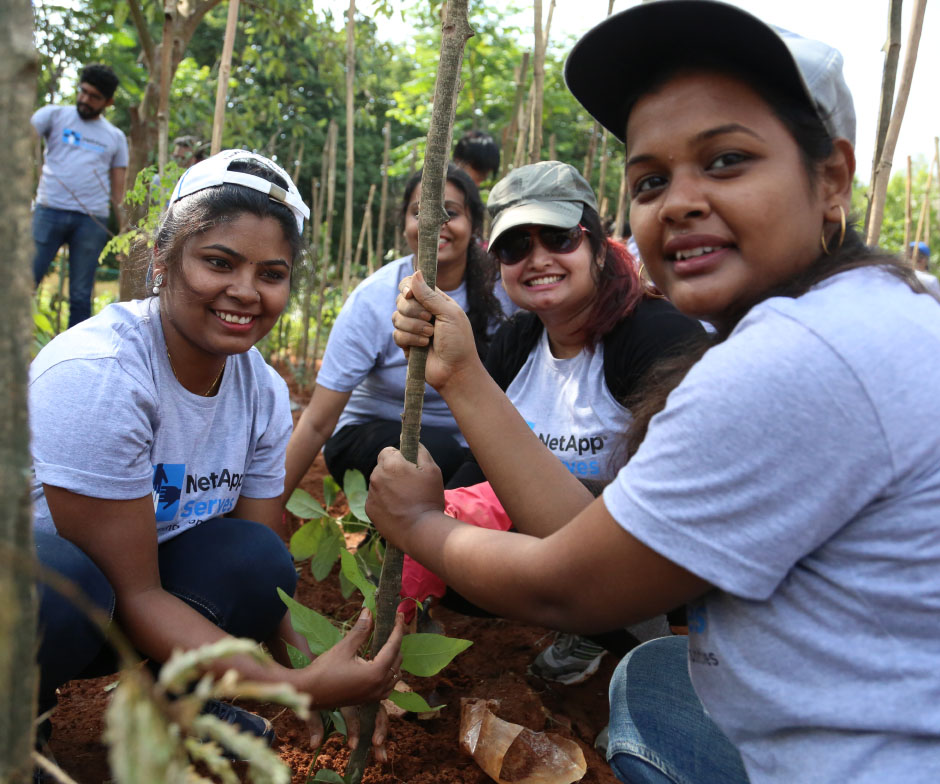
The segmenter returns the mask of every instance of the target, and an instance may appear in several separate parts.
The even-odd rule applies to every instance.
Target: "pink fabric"
[[[485,482],[473,486],[449,490],[445,490],[445,514],[463,522],[484,528],[505,531],[511,529],[511,522],[489,483]],[[446,589],[445,583],[436,575],[405,554],[403,567],[401,595],[404,599],[398,608],[405,616],[406,622],[410,622],[414,616],[416,608],[415,600],[424,601],[428,596],[442,597]]]

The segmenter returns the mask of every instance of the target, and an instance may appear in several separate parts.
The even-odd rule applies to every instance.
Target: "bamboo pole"
[[[171,78],[172,35],[174,22],[177,13],[175,0],[164,0],[164,16],[163,37],[161,47],[161,56],[160,89],[158,103],[157,121],[158,125],[158,174],[162,179],[168,159],[169,97]]]
[[[914,240],[916,242],[925,241],[925,231],[929,236],[929,202],[933,181],[933,174],[935,161],[931,161],[928,171],[927,180],[924,192],[921,208]]]
[[[210,154],[215,156],[221,149],[227,89],[229,80],[239,7],[239,0],[228,0],[228,12],[223,47],[219,69],[211,143]]]
[[[388,175],[390,151],[390,140],[391,134],[390,123],[386,122],[383,129],[384,143],[382,169],[382,181],[380,199],[378,225],[376,231],[375,261],[378,266],[383,266],[385,251],[384,247],[385,225],[387,213],[388,191]]]
[[[352,253],[354,179],[354,98],[355,58],[355,15],[356,5],[355,0],[349,0],[349,4],[346,31],[346,177],[343,242],[341,298],[344,302],[349,292]]]
[[[882,151],[882,155],[877,167],[873,173],[873,190],[871,216],[866,239],[867,245],[876,245],[880,236],[888,183],[890,176],[892,161],[911,86],[923,24],[926,0],[914,0],[914,5],[902,72],[894,107]]]
[[[502,179],[508,171],[510,164],[510,157],[505,152],[510,149],[516,149],[521,121],[521,114],[525,93],[525,84],[531,53],[527,51],[523,53],[522,61],[517,67],[515,73],[516,87],[510,123],[503,137],[503,154],[499,177]]]
[[[358,269],[365,239],[367,229],[371,224],[371,214],[372,204],[376,189],[376,185],[372,183],[369,191],[361,225],[353,261],[353,266]]]
[[[901,20],[902,0],[889,0],[888,21],[888,38],[883,48],[885,53],[875,151],[872,162],[872,173],[874,173],[881,158],[890,119],[901,44]],[[873,190],[870,186],[868,194],[865,223],[865,232],[867,237],[871,214]],[[872,175],[872,187],[875,179]]]
[[[448,218],[443,206],[446,169],[449,160],[462,60],[466,42],[473,33],[467,18],[467,0],[449,0],[442,29],[440,57],[423,167],[419,208],[417,267],[424,275],[429,286],[435,287],[437,274],[437,253],[440,228]],[[411,349],[409,354],[401,437],[401,452],[406,459],[416,463],[417,458],[425,382],[426,348]],[[372,650],[377,651],[385,644],[393,627],[400,593],[403,553],[389,544],[386,551],[376,599],[376,616]],[[361,780],[369,752],[377,705],[372,705],[360,710],[360,744],[351,754],[345,779],[352,784],[358,784]]]
[[[322,318],[324,299],[331,258],[330,254],[332,233],[336,180],[336,164],[338,127],[335,120],[331,120],[328,128],[327,155],[327,190],[325,210],[326,227],[324,237],[320,279],[318,293],[317,318],[313,354],[314,368],[318,357],[322,330]]]
[[[904,232],[904,243],[902,255],[906,258],[913,258],[912,250],[910,246],[911,240],[912,206],[912,160],[909,154],[906,159],[905,203]]]

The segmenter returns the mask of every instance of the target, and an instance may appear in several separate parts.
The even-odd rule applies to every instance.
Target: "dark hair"
[[[182,248],[189,239],[226,222],[230,222],[246,212],[261,218],[271,217],[278,221],[291,248],[292,270],[304,247],[294,215],[288,207],[251,188],[227,183],[199,191],[173,204],[168,210],[154,236],[153,262],[164,266],[169,270],[178,270],[182,256]],[[228,170],[258,176],[287,190],[289,185],[279,174],[254,160],[236,160],[231,161]]]
[[[118,77],[110,66],[102,64],[88,64],[82,71],[79,78],[79,83],[87,83],[94,87],[107,99],[111,99],[115,92],[119,82]]]
[[[929,293],[912,269],[895,257],[865,245],[852,220],[848,220],[844,236],[840,242],[838,229],[828,241],[830,247],[836,246],[830,256],[823,252],[806,268],[777,286],[762,292],[757,300],[745,303],[719,324],[717,335],[704,337],[699,344],[680,357],[666,360],[654,366],[640,386],[642,391],[638,397],[628,402],[633,418],[627,437],[627,457],[632,456],[643,441],[651,418],[665,407],[667,397],[708,349],[726,339],[736,325],[752,307],[771,297],[798,298],[823,281],[845,271],[867,267],[878,267],[903,281],[916,293]],[[819,177],[819,165],[830,156],[834,148],[833,140],[828,134],[814,108],[806,102],[778,92],[772,86],[760,83],[752,75],[737,73],[725,66],[714,69],[745,82],[761,96],[775,115],[788,130],[798,147],[803,165],[811,184]],[[649,90],[654,90],[687,66],[680,65],[669,71],[669,76],[658,81]]]
[[[505,318],[501,305],[493,292],[497,276],[497,266],[482,247],[482,235],[485,209],[477,187],[469,175],[453,163],[448,163],[446,179],[463,193],[466,206],[470,214],[471,226],[471,237],[468,245],[465,275],[468,308],[467,313],[472,327],[477,350],[481,358],[485,357],[490,342],[492,325]],[[400,212],[400,224],[403,229],[408,208],[415,190],[421,182],[422,169],[406,181]]]
[[[471,130],[464,134],[454,148],[453,158],[458,164],[462,162],[468,164],[474,169],[485,174],[498,171],[500,163],[500,153],[499,148],[491,135],[482,131]]]
[[[588,205],[584,205],[580,223],[587,231],[592,254],[592,272],[597,291],[597,296],[585,326],[586,346],[593,347],[624,318],[630,315],[643,297],[650,294],[646,285],[641,281],[635,261],[623,244],[605,236],[598,213]],[[595,262],[603,253],[603,265]]]

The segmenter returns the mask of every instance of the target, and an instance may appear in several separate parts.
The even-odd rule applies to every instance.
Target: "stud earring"
[[[160,291],[160,287],[164,286],[164,276],[162,272],[157,273],[153,280],[154,285],[152,290],[154,295],[159,295]]]

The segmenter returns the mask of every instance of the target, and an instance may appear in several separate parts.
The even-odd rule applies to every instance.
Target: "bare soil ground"
[[[433,614],[448,635],[472,640],[474,644],[435,677],[420,679],[405,673],[405,680],[417,692],[447,704],[434,719],[420,720],[412,714],[390,720],[388,764],[372,764],[362,779],[367,784],[410,782],[417,784],[485,784],[492,781],[459,747],[460,698],[478,697],[500,700],[499,717],[537,731],[550,731],[575,740],[583,749],[588,766],[584,784],[615,784],[616,779],[591,744],[608,719],[607,686],[616,661],[606,656],[598,673],[582,685],[568,686],[550,683],[526,674],[529,663],[553,639],[550,630],[497,619],[470,618],[438,607]],[[97,784],[110,780],[105,748],[101,740],[104,710],[109,696],[105,689],[115,677],[71,682],[61,689],[58,708],[53,716],[52,750],[60,766],[80,784]],[[314,763],[303,723],[278,705],[248,706],[272,720],[277,733],[276,750],[293,772],[292,784],[302,784],[323,766],[343,773],[349,754],[338,736],[329,740]],[[349,619],[358,609],[358,593],[346,601],[340,592],[336,571],[320,584],[303,567],[297,597],[299,601],[337,619]],[[323,502],[322,479],[326,471],[321,455],[303,481],[302,487]],[[294,397],[304,400],[292,379],[288,379]]]

